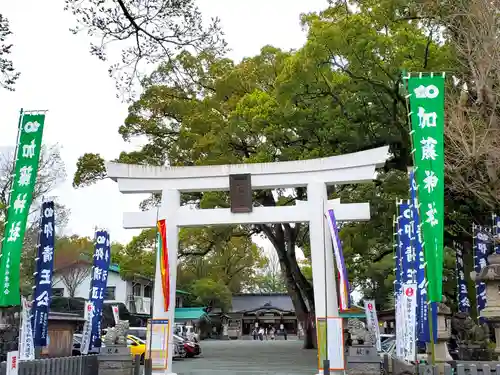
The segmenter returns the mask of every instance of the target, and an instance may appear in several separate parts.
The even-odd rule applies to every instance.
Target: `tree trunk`
[[[303,347],[306,349],[313,349],[317,348],[317,338],[315,326],[315,314],[312,312],[310,312],[306,320],[304,327],[304,333],[305,331]]]
[[[281,268],[285,278],[288,293],[292,300],[295,310],[297,318],[301,323],[304,328],[304,349],[310,349],[315,348],[316,344],[314,324],[314,298],[313,289],[310,284],[303,275],[298,265],[295,255],[295,241],[293,241],[294,235],[289,231],[293,230],[290,226],[284,228],[281,223],[270,226],[262,225],[262,230],[273,245],[277,253]]]

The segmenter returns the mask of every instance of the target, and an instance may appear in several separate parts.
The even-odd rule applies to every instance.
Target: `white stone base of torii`
[[[121,193],[162,193],[160,210],[124,214],[124,228],[139,229],[155,227],[157,219],[165,219],[167,224],[167,243],[170,265],[170,310],[164,312],[162,284],[159,263],[156,267],[154,294],[153,319],[167,319],[170,323],[167,367],[161,370],[154,370],[153,374],[172,375],[173,339],[178,242],[178,232],[180,227],[220,225],[288,223],[308,222],[310,226],[311,257],[316,318],[339,316],[333,250],[325,214],[326,210],[333,207],[338,221],[355,221],[370,220],[369,203],[359,203],[341,204],[338,200],[327,201],[327,185],[366,183],[374,179],[376,167],[383,166],[388,156],[388,146],[360,152],[318,159],[269,163],[209,166],[171,167],[160,167],[107,163],[107,176],[117,182]],[[294,206],[272,207],[254,207],[251,213],[233,213],[228,209],[193,209],[181,206],[180,193],[188,192],[229,191],[229,175],[251,174],[251,184],[253,190],[306,187],[308,200]],[[337,351],[337,358],[329,358],[331,364],[344,364],[342,351]],[[339,374],[344,371],[332,371]]]

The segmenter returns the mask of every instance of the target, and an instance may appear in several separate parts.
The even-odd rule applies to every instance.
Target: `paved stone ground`
[[[216,340],[212,341],[202,341],[202,357],[174,361],[173,369],[179,375],[308,375],[317,374],[317,350],[302,350],[302,341],[295,340],[283,341],[263,341],[243,340],[221,341]]]

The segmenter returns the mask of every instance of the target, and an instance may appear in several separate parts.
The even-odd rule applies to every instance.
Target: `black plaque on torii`
[[[230,189],[230,195],[231,213],[248,213],[252,212],[253,204],[252,199],[252,195],[251,174],[240,174],[236,175],[229,175]]]

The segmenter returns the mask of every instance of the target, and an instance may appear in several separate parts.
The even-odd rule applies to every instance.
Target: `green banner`
[[[444,84],[445,80],[442,74],[432,75],[408,77],[408,86],[410,105],[410,114],[412,130],[415,173],[425,259],[427,265],[428,299],[432,302],[440,302],[442,298],[443,258],[444,248],[443,244],[444,218]]]
[[[19,140],[10,197],[1,255],[0,270],[2,288],[0,292],[0,306],[15,306],[20,305],[20,262],[24,236],[38,170],[40,152],[45,118],[45,114],[24,114],[20,122]]]

